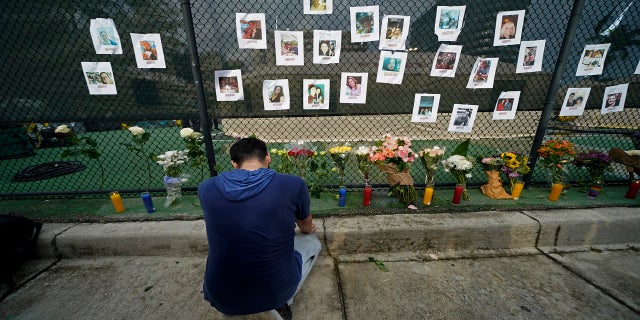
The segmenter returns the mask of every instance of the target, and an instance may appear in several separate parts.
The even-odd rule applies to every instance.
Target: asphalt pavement
[[[316,218],[317,234],[324,244],[322,255],[292,305],[293,319],[640,319],[640,208],[612,207],[611,208],[453,213],[426,215],[404,214]],[[227,319],[203,300],[201,289],[207,246],[203,220],[105,223],[52,223],[44,225],[38,247],[39,259],[25,263],[15,277],[19,287],[0,303],[0,319]],[[269,314],[260,314],[238,319],[270,319]]]

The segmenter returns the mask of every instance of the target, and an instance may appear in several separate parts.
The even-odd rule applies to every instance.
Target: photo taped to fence
[[[303,31],[274,31],[274,35],[276,60],[276,65],[304,65],[304,46]]]
[[[403,52],[381,51],[379,61],[376,82],[381,83],[397,84],[401,84],[403,80],[404,72],[408,54],[407,52]]]
[[[236,35],[239,49],[267,49],[266,38],[266,34],[265,13],[236,13]]]
[[[303,8],[304,14],[333,14],[333,0],[301,0],[303,3]]]
[[[115,25],[112,19],[102,18],[90,19],[90,33],[96,54],[122,54],[122,50],[120,38]]]
[[[116,95],[117,93],[115,79],[110,62],[80,62],[90,95]]]
[[[237,101],[244,100],[244,95],[242,81],[242,77],[241,70],[217,70],[214,72],[215,80],[215,85],[216,95],[217,101]]]
[[[289,87],[288,83],[288,79],[280,79],[276,80],[263,80],[263,89],[264,110],[286,110],[290,109]]]
[[[605,114],[615,112],[620,112],[624,110],[624,107],[629,84],[628,83],[618,85],[606,87],[604,92],[602,105],[601,110],[601,114]]]
[[[379,6],[368,6],[364,7],[350,7],[351,31],[351,43],[364,42],[369,42],[378,41],[380,33],[379,28]]]
[[[538,72],[542,71],[542,65],[545,46],[545,40],[537,40],[535,41],[522,41],[520,47],[518,58],[518,61],[516,65],[516,73],[521,73]]]
[[[516,111],[518,107],[521,91],[508,91],[506,92],[501,92],[501,93],[496,102],[493,113],[492,120],[511,120],[515,119]]]
[[[314,30],[313,47],[313,64],[334,64],[340,62],[341,43],[342,31]]]
[[[448,129],[449,132],[471,133],[479,105],[454,104]]]
[[[440,99],[440,94],[428,94],[415,94],[411,122],[434,123],[437,119],[437,115]]]
[[[477,58],[467,84],[467,88],[473,89],[482,88],[493,88],[493,85],[498,62],[499,58]]]
[[[329,110],[330,92],[330,79],[303,79],[303,110]]]
[[[442,42],[447,41],[451,42],[456,41],[461,31],[463,24],[466,6],[437,6],[436,17],[434,29],[434,33],[438,36],[438,41]]]
[[[568,88],[566,94],[563,105],[560,111],[559,116],[580,116],[583,114],[591,88]]]
[[[461,54],[462,46],[457,45],[453,45],[441,44],[436,54],[436,58],[433,63],[431,71],[430,76],[439,77],[454,77],[455,75],[459,60]]]
[[[166,68],[165,61],[160,34],[140,34],[130,33],[132,42],[138,68],[144,69],[149,68]]]
[[[602,74],[607,53],[611,44],[609,43],[604,43],[602,44],[586,45],[581,55],[581,56],[576,73],[576,76],[581,76],[598,75]]]
[[[340,103],[345,103],[366,104],[367,86],[368,73],[347,73],[343,72],[341,75],[341,88]]]
[[[383,16],[381,29],[383,34],[381,35],[379,43],[379,49],[384,50],[405,50],[405,43],[408,36],[410,20],[410,16]]]
[[[498,12],[496,19],[496,23],[494,37],[494,46],[503,46],[520,44],[524,22],[525,14],[525,10],[520,10],[516,11]]]

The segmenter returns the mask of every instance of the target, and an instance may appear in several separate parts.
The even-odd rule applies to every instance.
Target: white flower
[[[190,128],[184,128],[180,130],[180,136],[183,138],[190,138],[194,132],[194,130]]]
[[[55,133],[60,133],[65,134],[71,132],[71,129],[65,124],[59,126],[55,129]]]
[[[137,136],[141,135],[145,133],[145,130],[143,128],[136,126],[132,126],[134,127],[129,127],[128,130],[135,136]]]
[[[472,176],[472,174],[468,173],[464,176],[467,178],[471,178]]]
[[[366,146],[360,146],[355,150],[355,154],[358,155],[368,155],[370,150],[371,149]]]

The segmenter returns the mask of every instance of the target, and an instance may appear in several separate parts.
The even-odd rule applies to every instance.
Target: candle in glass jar
[[[562,192],[563,188],[563,184],[561,183],[554,183],[552,187],[552,189],[548,198],[550,201],[554,201],[554,202],[558,200]]]
[[[365,186],[364,191],[363,202],[363,206],[368,206],[371,204],[372,188],[371,186]]]
[[[459,204],[462,196],[464,189],[462,185],[459,184],[455,186],[454,195],[452,201],[453,204]]]
[[[524,186],[524,182],[520,181],[517,181],[514,185],[514,187],[512,191],[512,197],[514,200],[518,200],[522,192]]]
[[[150,194],[149,192],[143,192],[141,195],[141,200],[142,198],[145,207],[148,213],[153,213],[155,212],[155,208]]]
[[[125,211],[125,208],[121,197],[119,193],[120,192],[115,191],[111,192],[109,196],[112,203],[116,212],[117,213],[121,213]]]
[[[431,203],[434,191],[434,188],[432,187],[426,187],[424,192],[423,203],[425,205],[430,205]]]
[[[640,180],[636,180],[630,184],[628,189],[625,195],[625,198],[631,199],[635,199],[640,189]]]
[[[346,205],[346,195],[347,191],[346,187],[340,187],[339,192],[339,207],[345,207]]]

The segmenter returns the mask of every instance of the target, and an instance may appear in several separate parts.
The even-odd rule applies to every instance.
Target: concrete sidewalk
[[[616,208],[423,215],[407,214],[318,218],[318,235],[325,244],[323,253],[292,307],[296,319],[640,319],[640,209]],[[202,300],[201,286],[207,246],[203,220],[191,221],[137,222],[94,224],[45,224],[39,243],[40,260],[31,262],[18,274],[22,286],[0,304],[0,319],[221,319],[225,318]],[[369,262],[370,257],[379,263]]]

